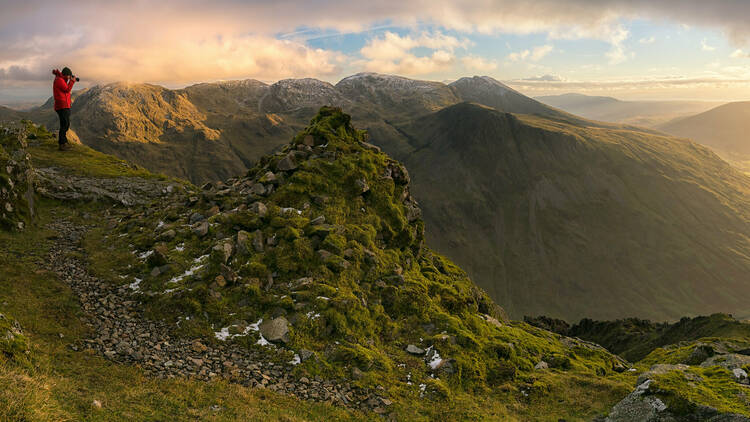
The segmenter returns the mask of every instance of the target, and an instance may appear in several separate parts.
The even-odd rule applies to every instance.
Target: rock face
[[[24,124],[17,124],[12,126],[0,126],[0,229],[11,230],[22,230],[35,218],[34,195],[34,179],[35,173],[31,165],[30,157],[26,151],[27,143],[27,131]]]

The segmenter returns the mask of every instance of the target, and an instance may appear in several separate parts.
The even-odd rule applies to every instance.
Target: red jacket
[[[59,70],[55,69],[52,73],[56,76],[53,83],[54,110],[58,110],[71,108],[71,91],[75,81],[72,77],[66,84],[63,76]]]

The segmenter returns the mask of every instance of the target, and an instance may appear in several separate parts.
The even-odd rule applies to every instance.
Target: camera
[[[78,82],[80,81],[80,78],[79,77],[75,77],[75,81]]]

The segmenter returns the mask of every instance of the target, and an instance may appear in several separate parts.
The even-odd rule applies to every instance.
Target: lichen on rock
[[[31,123],[23,122],[19,124],[0,125],[0,229],[9,230],[23,230],[35,217],[34,171],[32,167],[29,154],[26,152],[27,144],[26,140],[28,135],[27,126]]]

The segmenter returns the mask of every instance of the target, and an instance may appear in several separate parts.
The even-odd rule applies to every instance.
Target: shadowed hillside
[[[632,131],[579,127],[535,117],[517,116],[467,103],[453,106],[418,120],[406,129],[413,151],[401,157],[414,176],[415,194],[424,208],[430,241],[462,264],[510,314],[544,313],[569,319],[586,316],[609,318],[636,315],[664,320],[698,312],[708,313],[720,310],[748,314],[744,298],[750,293],[747,275],[750,270],[750,214],[750,182],[707,149],[692,143]]]

